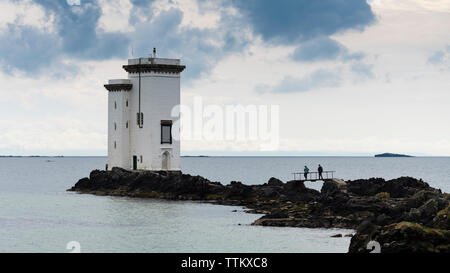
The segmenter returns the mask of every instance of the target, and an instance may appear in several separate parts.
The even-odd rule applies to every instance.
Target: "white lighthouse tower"
[[[171,112],[174,107],[180,104],[180,74],[185,68],[178,59],[172,59],[156,58],[155,50],[152,58],[129,59],[127,65],[122,66],[128,73],[128,79],[109,80],[105,87],[108,91],[108,166],[129,169],[180,171],[180,145],[179,140],[172,137],[172,130],[177,128],[172,128],[173,124],[180,117],[172,117]]]

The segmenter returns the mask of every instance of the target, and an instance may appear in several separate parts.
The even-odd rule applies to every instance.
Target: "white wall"
[[[139,80],[137,74],[130,74],[129,77],[133,84],[133,88],[131,91],[131,98],[132,106],[130,115],[133,121],[131,131],[131,156],[138,155],[138,169],[162,170],[162,153],[169,150],[170,156],[170,170],[180,170],[180,146],[179,141],[172,139],[172,144],[161,144],[161,120],[173,120],[173,124],[177,120],[170,116],[172,109],[180,103],[180,79],[179,75],[171,74],[163,74],[152,72],[150,73],[141,73],[141,111],[144,115],[144,121],[143,128],[139,128],[136,121],[136,113],[138,113],[139,93]],[[139,162],[142,155],[143,162]]]
[[[129,91],[110,91],[108,95],[108,164],[110,168],[115,167],[131,168],[129,156],[129,129],[126,128],[126,124],[129,119],[130,107],[126,105],[127,99],[129,102]],[[116,145],[114,148],[114,141]]]

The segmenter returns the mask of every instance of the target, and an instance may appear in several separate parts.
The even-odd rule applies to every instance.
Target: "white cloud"
[[[35,28],[42,30],[40,31],[53,32],[54,30],[54,17],[51,15],[47,16],[44,9],[40,6],[34,3],[30,0],[15,1],[7,0],[2,0],[0,3],[0,31],[3,31],[7,26],[7,24],[24,25],[31,26]]]
[[[202,3],[202,9],[206,10],[206,12],[202,12],[197,1],[195,0],[157,0],[151,5],[154,9],[156,15],[158,15],[161,11],[165,11],[171,8],[175,8],[180,9],[183,13],[183,18],[181,26],[187,26],[202,29],[211,29],[216,28],[221,16],[220,11],[224,9],[219,1],[211,1]]]
[[[126,32],[133,31],[133,27],[129,23],[130,12],[131,12],[133,6],[129,0],[99,0],[100,5],[102,10],[102,14],[99,20],[98,24],[98,28],[103,30],[107,32],[113,32],[117,31],[122,32]]]
[[[386,9],[406,11],[423,12],[423,11],[444,12],[450,12],[450,2],[446,0],[368,0],[369,4],[376,8],[381,8]]]

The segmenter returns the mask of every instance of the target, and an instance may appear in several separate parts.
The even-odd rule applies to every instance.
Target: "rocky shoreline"
[[[348,252],[370,252],[366,247],[369,241],[379,241],[382,253],[397,252],[450,252],[450,222],[449,215],[450,195],[429,186],[426,182],[409,177],[403,177],[389,181],[379,178],[349,181],[335,179],[325,181],[320,192],[306,187],[301,181],[289,181],[285,183],[273,177],[266,183],[259,185],[245,185],[240,182],[234,181],[227,185],[210,181],[200,176],[193,176],[176,172],[130,171],[118,168],[107,171],[93,170],[89,177],[80,179],[69,191],[101,195],[121,196],[178,200],[195,200],[226,205],[244,206],[251,209],[247,212],[265,214],[252,225],[321,228],[347,228],[356,230],[356,234],[352,237]]]

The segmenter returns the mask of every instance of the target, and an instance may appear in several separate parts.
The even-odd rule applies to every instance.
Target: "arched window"
[[[115,100],[114,104],[114,108],[117,109],[117,102]]]
[[[162,155],[162,170],[169,170],[170,166],[170,153],[167,151],[165,151]]]
[[[117,125],[118,124],[114,123],[114,130],[117,130]]]
[[[117,147],[116,142],[116,141],[114,141],[114,149],[116,149],[116,145]]]

